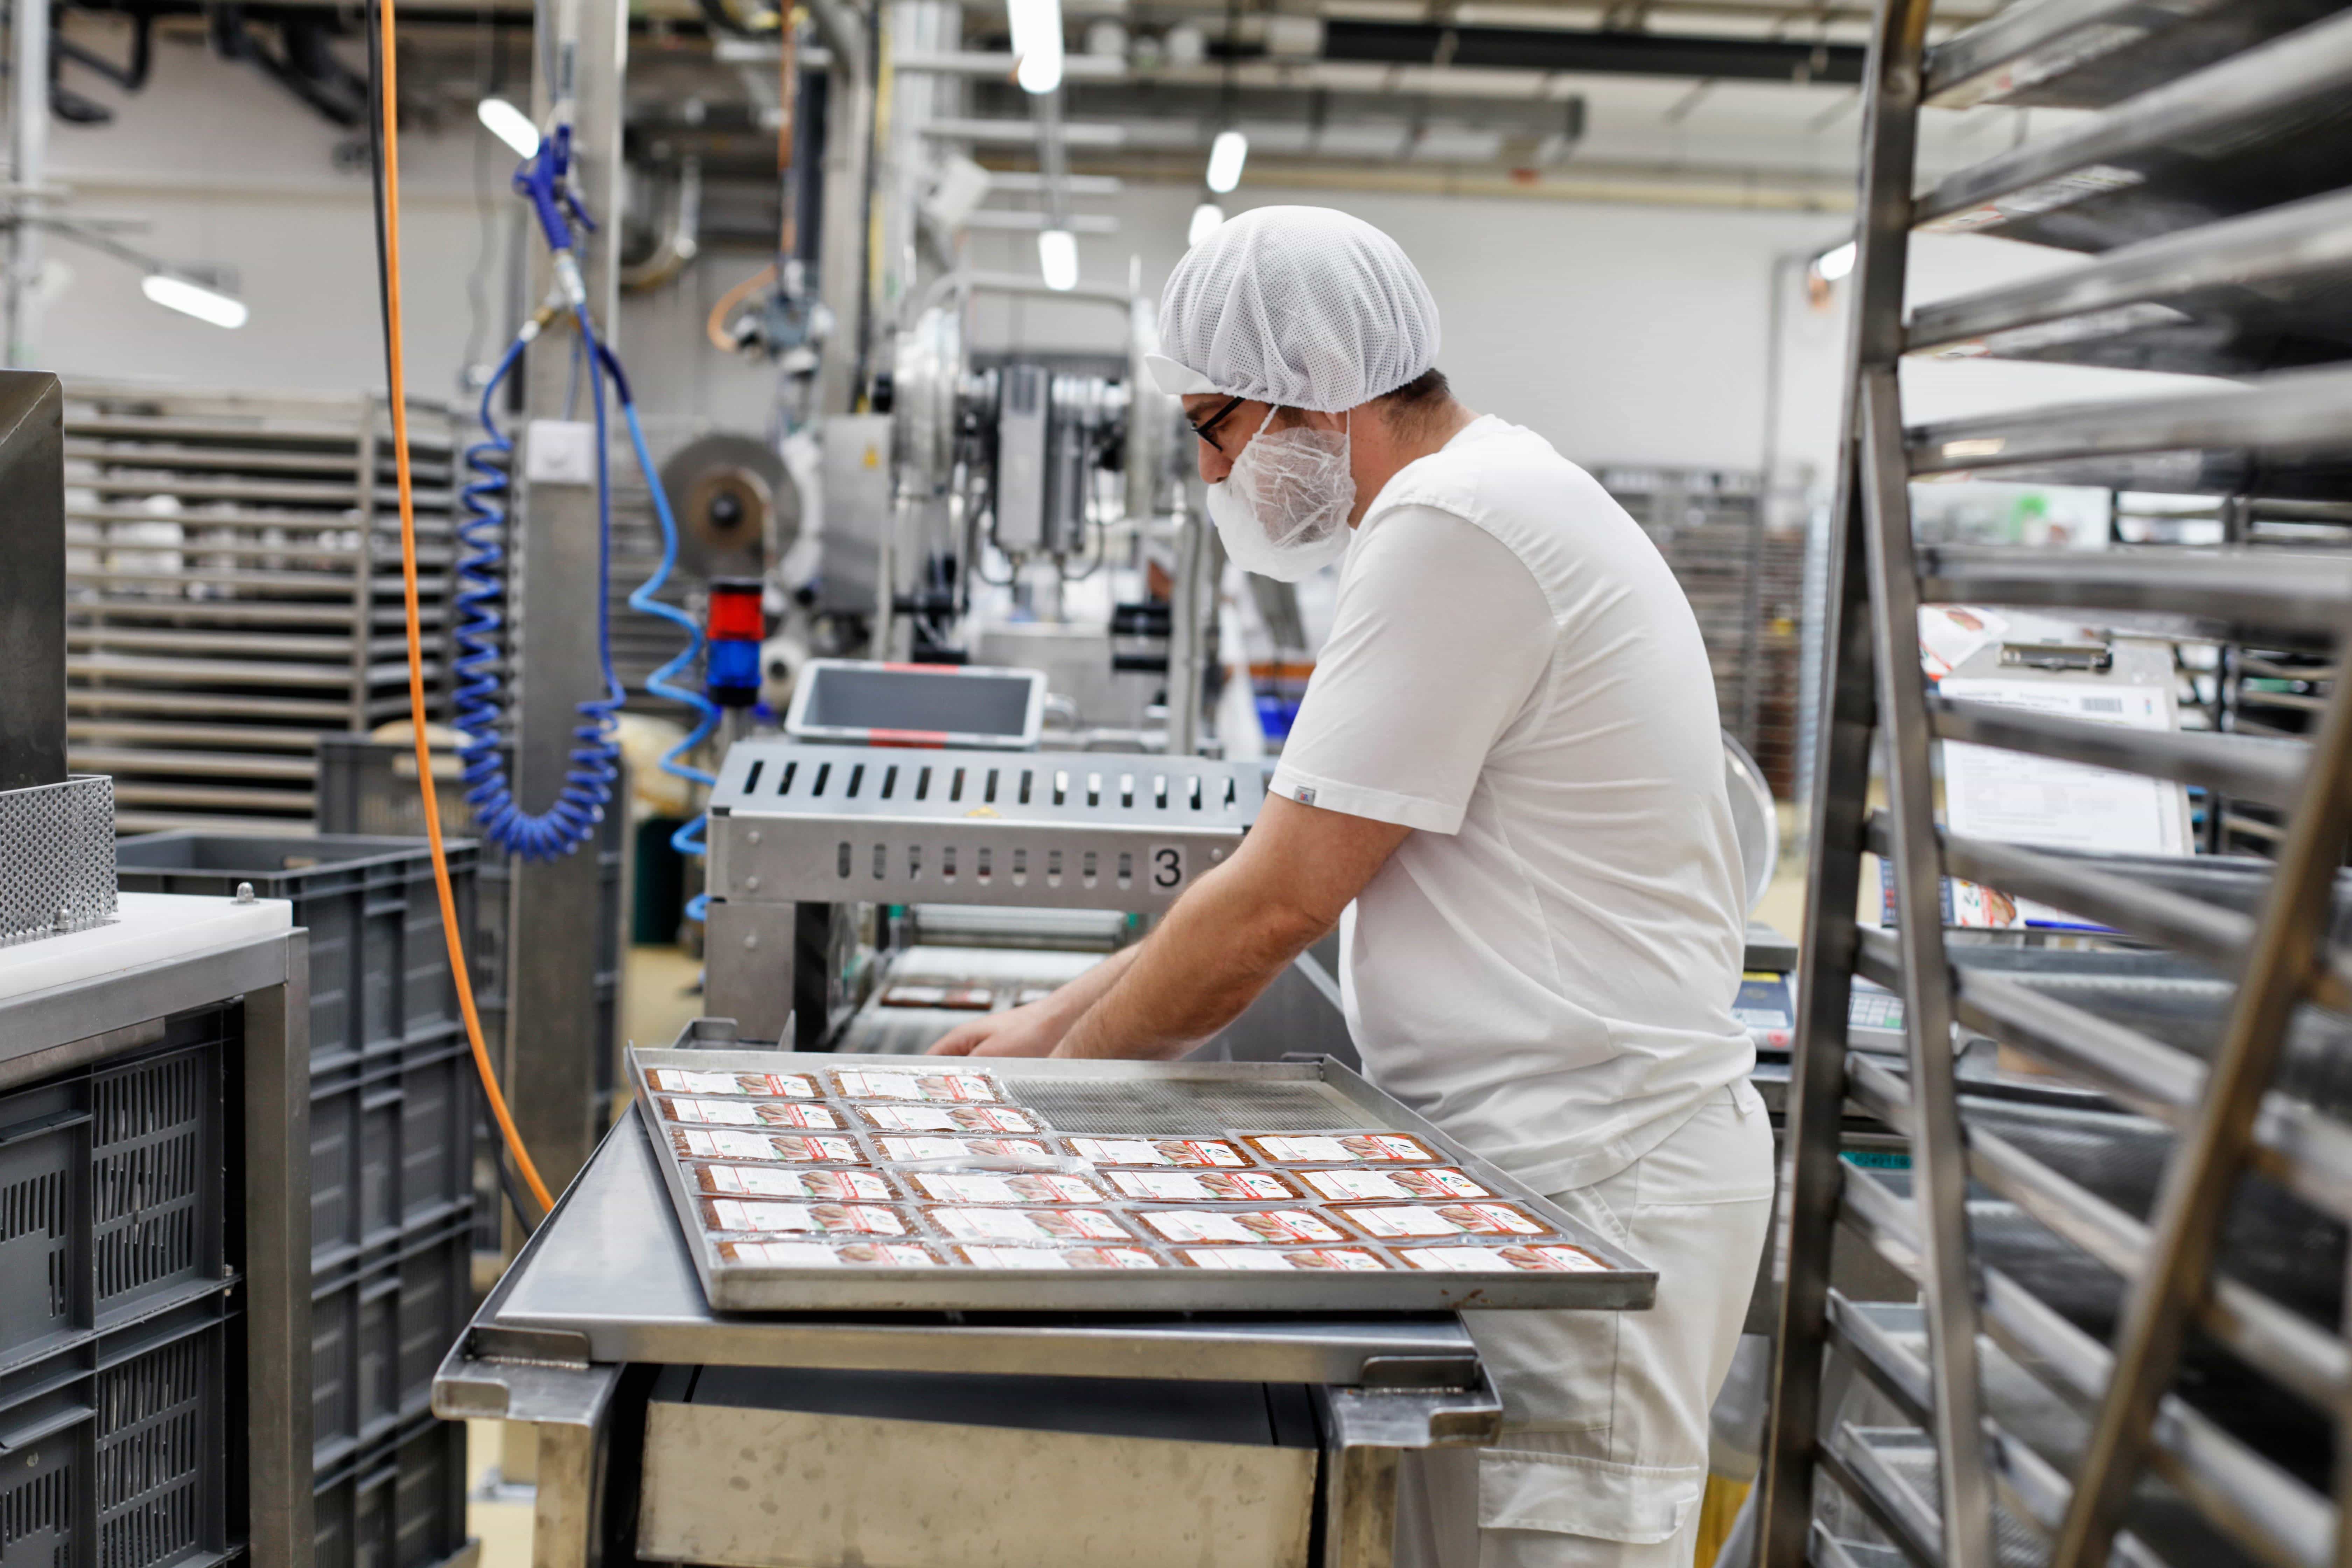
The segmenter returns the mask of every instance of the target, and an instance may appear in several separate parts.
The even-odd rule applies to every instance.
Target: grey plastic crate
[[[478,1095],[469,1047],[460,1029],[450,1028],[398,1061],[360,1063],[312,1079],[311,1135],[312,1268],[316,1277],[414,1233],[470,1213],[474,1199],[474,1142]]]
[[[15,1372],[0,1390],[0,1441],[5,1441],[6,1465],[0,1468],[0,1568],[160,1568],[165,1564],[218,1561],[229,1551],[227,1509],[235,1455],[228,1435],[243,1419],[227,1373],[226,1336],[236,1326],[220,1291]]]
[[[309,929],[311,995],[310,1041],[314,1071],[351,1058],[393,1051],[460,1020],[428,847],[422,838],[323,835],[313,837],[242,836],[173,831],[124,839],[118,847],[118,879],[122,890],[227,896],[248,881],[257,896],[292,901],[294,922]],[[446,845],[462,938],[475,924],[476,847],[467,839]]]
[[[354,1455],[352,1461],[320,1482],[315,1492],[315,1568],[428,1568],[454,1557],[465,1546],[464,1472],[464,1428],[460,1425],[428,1421]]]
[[[412,747],[356,735],[325,734],[318,738],[317,819],[321,834],[422,836],[425,828]],[[599,1121],[608,1120],[616,1089],[617,1001],[626,913],[626,812],[607,813],[596,841],[600,887],[598,970],[593,990],[599,1037],[605,1044],[589,1070]],[[494,1052],[499,1049],[507,1030],[509,961],[508,918],[511,860],[493,844],[477,846],[474,907],[466,943],[484,1037]],[[502,1250],[502,1205],[486,1122],[478,1114],[474,1133],[478,1247],[489,1253]],[[474,827],[451,757],[436,758],[437,801],[445,835],[470,834]],[[626,770],[615,785],[618,797],[627,799]]]
[[[431,1381],[443,1355],[461,1332],[470,1306],[470,1215],[412,1236],[389,1255],[323,1278],[314,1284],[312,1309],[313,1468],[322,1478],[347,1467],[353,1456],[384,1442],[395,1432],[429,1412]]]
[[[125,1063],[72,1073],[0,1099],[0,1372],[147,1310],[151,1303],[197,1285],[217,1284],[224,1258],[223,1172],[225,1138],[221,1056],[226,1019],[218,1011],[194,1016],[164,1047]]]

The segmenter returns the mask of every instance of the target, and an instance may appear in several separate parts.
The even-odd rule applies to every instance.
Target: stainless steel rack
[[[2352,819],[2352,694],[2331,681],[2294,736],[2116,731],[1937,699],[1914,647],[1921,602],[2042,607],[2323,660],[2352,628],[2352,553],[2267,545],[2251,526],[2216,551],[2112,549],[2095,553],[1922,547],[1913,538],[1909,485],[1926,476],[2063,479],[2126,490],[2220,495],[2242,522],[2331,521],[2352,495],[2352,342],[2332,300],[2352,249],[2352,13],[2330,5],[2028,0],[1928,52],[1927,0],[1883,0],[1869,70],[1844,458],[1832,535],[1809,900],[1788,1110],[1787,1247],[1759,1528],[1763,1563],[2089,1564],[2352,1563],[2336,1502],[2352,1480],[2352,1355],[2346,1351],[2343,1222],[2352,1216],[2352,1132],[2330,1083],[2352,1007],[2352,959],[2337,876]],[[1931,768],[1937,740],[1965,741],[2180,781],[2277,813],[2272,861],[2095,857],[1968,840],[1938,827]],[[2248,377],[2219,390],[1906,427],[1895,371],[1905,353],[1958,351]],[[1946,942],[1938,890],[1949,875],[2054,904],[2149,951],[2084,958],[2088,976],[2034,974]],[[2080,269],[1904,313],[1908,235],[1919,228],[1988,232],[2096,254]],[[1913,196],[1920,108],[1993,100],[2089,106],[2093,115]],[[1916,1307],[1852,1300],[1831,1282],[1832,1237],[1841,1226],[1919,1286]],[[1990,1100],[1956,1072],[1955,1039],[1984,1034],[2038,1068],[2036,1106]],[[1899,1059],[1849,1050],[1849,1004],[1857,976],[1898,993],[1907,1026]],[[1843,1161],[1840,1132],[1860,1114],[1908,1139],[1907,1173]],[[1865,853],[1892,861],[1898,920],[1881,931],[1853,918]],[[2302,1241],[2275,1270],[2247,1257],[2247,1204]],[[1832,1352],[1871,1396],[1832,1404],[1823,1384]],[[1886,809],[1870,806],[1874,743],[1885,755]],[[2088,1125],[2129,1160],[2080,1157]]]
[[[1758,762],[1777,796],[1792,793],[1795,768],[1799,639],[1805,535],[1801,529],[1770,527],[1762,476],[1751,471],[1617,465],[1598,468],[1596,478],[1640,524],[1664,556],[1692,605],[1708,653],[1722,724]]]
[[[300,826],[313,812],[312,751],[320,731],[362,732],[407,712],[397,508],[387,422],[379,399],[184,391],[84,381],[66,386],[69,745],[74,768],[115,776],[119,824],[125,829]],[[414,445],[428,679],[441,691],[449,637],[454,456],[446,410],[418,405]]]

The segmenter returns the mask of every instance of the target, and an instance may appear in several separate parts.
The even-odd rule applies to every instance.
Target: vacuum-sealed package
[[[1244,1247],[1185,1247],[1177,1254],[1187,1266],[1202,1268],[1268,1271],[1302,1271],[1373,1272],[1389,1270],[1390,1265],[1371,1250],[1361,1247],[1333,1247],[1294,1249]]]
[[[1457,1169],[1368,1168],[1302,1169],[1292,1173],[1316,1194],[1334,1202],[1348,1203],[1371,1201],[1427,1199],[1432,1200],[1487,1198],[1493,1195],[1486,1187]]]
[[[948,1106],[894,1104],[866,1104],[856,1107],[860,1115],[868,1125],[878,1131],[898,1132],[955,1132],[1034,1134],[1043,1130],[1040,1123],[1031,1113],[1006,1106]]]
[[[1255,1203],[1294,1201],[1301,1195],[1284,1176],[1267,1170],[1212,1171],[1113,1169],[1104,1174],[1119,1195],[1138,1201],[1180,1203],[1230,1202]]]
[[[713,1231],[737,1233],[857,1235],[890,1237],[910,1236],[913,1228],[903,1212],[887,1205],[862,1204],[797,1204],[706,1198],[701,1206],[706,1228]]]
[[[1467,1235],[1545,1236],[1552,1233],[1552,1227],[1514,1204],[1494,1202],[1449,1205],[1350,1207],[1341,1212],[1368,1236],[1381,1240]]]
[[[997,1163],[1053,1164],[1058,1158],[1045,1143],[1029,1139],[912,1135],[877,1137],[873,1141],[882,1161],[893,1163],[906,1163],[952,1161]]]
[[[739,1127],[781,1127],[822,1131],[838,1130],[843,1124],[838,1114],[827,1106],[782,1100],[698,1099],[655,1096],[655,1102],[661,1116],[670,1121],[690,1124]]]
[[[886,1177],[868,1170],[789,1169],[760,1166],[705,1165],[688,1169],[700,1192],[714,1196],[740,1196],[831,1203],[888,1203],[894,1194]]]
[[[1004,1174],[990,1173],[923,1171],[901,1174],[920,1197],[936,1202],[961,1205],[1098,1205],[1106,1202],[1106,1194],[1084,1177],[1049,1173]]]
[[[890,987],[880,994],[878,1003],[883,1007],[982,1011],[991,1010],[994,1004],[994,994],[990,988],[978,986],[949,986],[917,984],[902,984]]]
[[[856,1140],[847,1135],[805,1136],[673,1127],[670,1143],[677,1153],[684,1158],[705,1161],[836,1164],[865,1164],[866,1157]]]
[[[1322,1214],[1304,1209],[1251,1211],[1150,1210],[1138,1212],[1133,1217],[1159,1239],[1174,1244],[1265,1244],[1312,1245],[1353,1239]]]
[[[837,1069],[831,1074],[835,1090],[843,1099],[955,1104],[1000,1102],[1003,1098],[992,1079],[973,1072],[929,1072]]]
[[[1608,1272],[1607,1265],[1583,1249],[1562,1244],[1496,1246],[1465,1244],[1454,1246],[1397,1248],[1397,1255],[1411,1268],[1433,1271]]]
[[[1280,1165],[1308,1164],[1351,1164],[1371,1163],[1439,1163],[1441,1157],[1417,1138],[1402,1133],[1370,1131],[1359,1132],[1319,1134],[1243,1133],[1240,1141],[1266,1163]]]
[[[950,1248],[955,1259],[973,1267],[994,1269],[1146,1269],[1164,1267],[1160,1258],[1141,1247],[1057,1247],[961,1244]]]
[[[1103,1166],[1218,1168],[1242,1167],[1249,1163],[1238,1148],[1231,1142],[1215,1140],[1087,1137],[1072,1137],[1067,1140],[1074,1154],[1091,1163]]]
[[[834,1244],[822,1241],[723,1241],[717,1244],[719,1257],[731,1263],[789,1268],[939,1268],[943,1261],[930,1247],[916,1242]]]
[[[925,1210],[931,1224],[951,1239],[967,1242],[1028,1244],[1064,1242],[1133,1242],[1134,1237],[1115,1215],[1100,1209],[1026,1209],[983,1206],[940,1206]]]
[[[820,1091],[814,1079],[807,1075],[700,1071],[678,1068],[650,1068],[646,1077],[652,1089],[667,1093],[694,1096],[730,1096],[803,1100],[817,1099]]]

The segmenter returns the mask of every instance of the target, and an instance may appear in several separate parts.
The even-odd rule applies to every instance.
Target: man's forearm
[[[1101,994],[1064,1037],[1056,1056],[1171,1058],[1216,1033],[1240,1015],[1289,963],[1328,928],[1294,910],[1258,897],[1254,889],[1213,872],[1176,905],[1151,937],[1137,947]]]
[[[1066,1029],[1074,1025],[1113,988],[1120,977],[1130,968],[1141,948],[1140,944],[1119,951],[1054,990],[1044,1001],[1055,1020]]]

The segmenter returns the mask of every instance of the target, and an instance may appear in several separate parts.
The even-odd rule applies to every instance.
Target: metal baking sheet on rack
[[[1466,1309],[1644,1309],[1654,1298],[1655,1273],[1341,1065],[986,1059],[633,1048],[627,1057],[646,1129],[708,1301],[717,1310],[1420,1311]],[[1129,1163],[1202,1177],[1203,1193],[1160,1202],[1156,1184],[1110,1179]],[[1361,1172],[1394,1172],[1403,1200]],[[1236,1185],[1232,1167],[1284,1178]],[[1360,1173],[1353,1182],[1301,1180],[1344,1170]],[[1295,1200],[1255,1198],[1286,1185]]]

